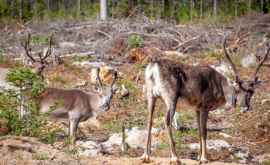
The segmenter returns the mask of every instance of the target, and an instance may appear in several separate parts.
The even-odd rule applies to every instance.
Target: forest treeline
[[[0,0],[0,18],[12,18],[24,20],[29,20],[33,18],[43,19],[44,18],[78,17],[87,18],[99,18],[101,13],[100,10],[105,10],[106,18],[121,18],[135,15],[139,13],[142,13],[151,18],[159,19],[159,18],[178,22],[195,19],[212,18],[216,18],[223,19],[228,17],[239,16],[254,11],[267,13],[270,8],[270,0]]]

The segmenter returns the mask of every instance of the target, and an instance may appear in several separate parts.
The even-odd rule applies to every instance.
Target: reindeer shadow
[[[198,130],[198,128],[197,127],[185,126],[180,126],[180,128],[175,130],[182,132],[187,132],[193,130],[199,131]],[[220,127],[218,128],[207,128],[207,131],[212,132],[220,132],[230,129],[227,127]]]

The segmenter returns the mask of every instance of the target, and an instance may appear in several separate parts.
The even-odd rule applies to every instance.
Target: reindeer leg
[[[71,123],[69,119],[68,122],[68,134],[69,138],[71,134],[70,133],[70,127],[71,129],[70,124]]]
[[[151,146],[151,133],[153,117],[153,114],[155,106],[156,98],[152,96],[151,96],[147,98],[148,114],[149,112],[148,121],[148,132],[146,144],[146,148],[143,155],[142,155],[141,159],[146,163],[150,163]]]
[[[78,126],[79,120],[78,118],[71,118],[70,121],[70,126],[69,131],[71,140],[71,144],[74,145],[75,145],[76,137],[76,131]]]
[[[169,108],[168,107],[167,113],[165,119],[165,125],[168,132],[169,139],[170,143],[171,153],[171,162],[175,162],[177,164],[181,164],[179,160],[178,159],[176,152],[175,146],[175,142],[173,138],[172,129],[172,120],[174,116],[175,111],[175,107],[176,107],[175,103],[169,103],[171,104],[167,104]]]
[[[199,140],[200,146],[198,154],[197,160],[200,160],[201,159],[202,149],[202,136],[201,132],[200,117],[200,110],[197,110],[196,112],[197,122],[198,128]]]
[[[200,163],[206,163],[208,162],[207,155],[206,145],[207,133],[207,127],[208,111],[206,110],[202,110],[200,113],[200,120],[201,132],[202,136],[201,141],[202,145]]]

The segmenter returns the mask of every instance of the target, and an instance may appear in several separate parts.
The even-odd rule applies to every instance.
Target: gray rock
[[[242,58],[240,62],[242,67],[248,68],[251,67],[256,66],[256,57],[253,55],[249,55],[242,57]]]
[[[230,144],[227,142],[223,140],[207,140],[207,149],[211,149],[219,151],[224,148],[230,148]],[[198,150],[200,145],[198,144],[200,143],[192,143],[187,146],[192,150]]]
[[[143,130],[136,127],[131,128],[133,129],[127,130],[126,135],[127,135],[126,142],[131,148],[144,148],[147,136],[147,130],[143,129]],[[152,135],[158,134],[160,130],[161,129],[153,128],[152,129]],[[152,147],[155,148],[157,146],[158,142],[154,140],[152,140]]]
[[[120,150],[122,146],[122,134],[120,133],[113,133],[107,141],[99,143],[98,142],[90,141],[77,141],[76,143],[79,148],[78,153],[79,155],[88,156],[95,156],[99,154],[104,152],[109,153],[115,150],[115,147],[118,146]],[[131,128],[133,129],[126,129],[125,131],[126,135],[126,139],[125,142],[129,147],[134,148],[144,148],[147,136],[147,130],[143,129],[140,129],[136,127]],[[152,138],[152,145],[153,149],[157,146],[159,142],[156,139]],[[152,128],[152,135],[158,134],[161,130],[156,128]]]
[[[102,150],[102,149],[101,145],[93,141],[77,141],[76,144],[79,148],[78,153],[81,156],[95,156],[99,154]]]
[[[60,42],[59,45],[60,48],[73,48],[78,46],[78,44],[71,42]]]
[[[9,69],[4,68],[0,68],[0,92],[2,89],[7,90],[18,90],[18,88],[14,86],[13,86],[9,83],[6,81],[6,77],[8,72],[9,72]]]
[[[126,129],[125,131],[126,135],[126,139],[125,141],[128,145],[129,147],[134,148],[144,148],[147,136],[147,130],[143,129],[139,129],[138,127],[134,127],[131,129]],[[114,145],[122,146],[122,134],[120,133],[116,133],[112,135],[106,142],[102,143],[103,147],[109,149]],[[154,128],[152,128],[152,135],[158,134],[160,131],[160,129]],[[154,148],[158,143],[158,142],[153,140],[152,145]]]
[[[232,136],[228,134],[221,132],[218,134],[222,136],[225,138],[232,138]]]
[[[120,93],[121,97],[125,97],[129,96],[129,92],[127,88],[126,88],[124,84],[122,84],[121,87]]]
[[[248,150],[249,149],[236,148],[238,149],[234,149],[233,152],[234,159],[235,158],[237,159],[239,163],[245,164],[252,160],[253,157],[251,155]]]

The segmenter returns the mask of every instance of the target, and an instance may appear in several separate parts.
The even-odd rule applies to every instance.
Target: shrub
[[[19,135],[26,136],[37,137],[44,142],[51,143],[55,141],[56,137],[56,133],[62,130],[50,130],[46,128],[46,124],[48,123],[46,114],[40,114],[35,98],[43,91],[44,85],[39,76],[38,76],[29,69],[25,68],[20,68],[18,69],[14,69],[9,72],[7,76],[7,80],[15,86],[21,89],[20,93],[13,91],[4,91],[0,92],[0,119],[3,119],[7,121],[7,127],[11,134],[19,136]],[[21,103],[19,103],[17,98],[19,94],[20,95],[28,99],[25,99],[24,107],[27,111],[27,115],[25,118],[21,119],[17,109]]]
[[[133,34],[133,35],[128,36],[128,48],[142,47],[144,43],[144,41],[142,37],[138,35]]]
[[[110,6],[109,10],[109,14],[113,16],[113,17],[117,17],[119,18],[128,16],[129,13],[128,2],[127,0],[123,0],[118,2],[117,1],[117,5],[113,7],[113,5],[112,1],[109,1],[109,6]]]
[[[26,68],[16,68],[18,69],[13,69],[7,74],[7,78],[6,78],[8,82],[13,83],[11,84],[19,88],[24,91],[23,92],[27,93],[31,96],[33,96],[35,97],[42,93],[42,92],[44,88],[44,84],[39,76],[31,71],[30,69]],[[29,92],[30,90],[30,94]]]

